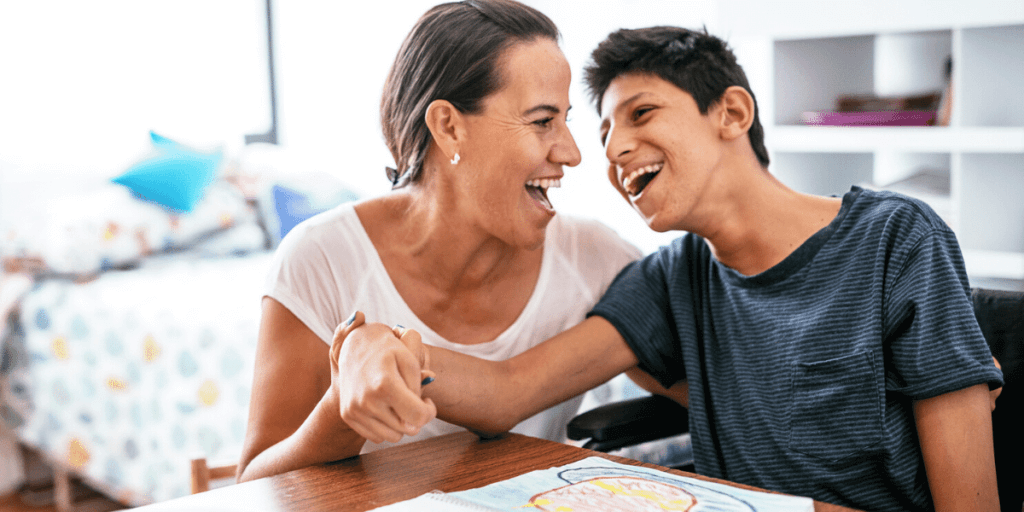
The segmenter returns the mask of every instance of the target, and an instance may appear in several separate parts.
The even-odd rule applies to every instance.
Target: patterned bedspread
[[[210,258],[171,257],[148,260],[140,269],[106,273],[96,280],[82,285],[63,280],[45,280],[22,299],[20,323],[11,327],[7,342],[20,357],[7,358],[19,366],[8,369],[0,404],[0,419],[16,430],[22,441],[66,462],[76,472],[126,504],[137,505],[184,495],[189,492],[189,460],[196,455],[215,460],[235,459],[240,452],[247,415],[260,312],[261,292],[271,253],[258,253],[242,257]]]

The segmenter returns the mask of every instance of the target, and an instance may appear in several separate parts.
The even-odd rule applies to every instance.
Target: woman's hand
[[[1002,391],[1002,387],[1000,387],[989,391],[990,405],[991,411],[994,411],[996,408],[996,400],[1000,395]],[[1001,370],[1001,366],[997,359],[993,356],[993,361],[996,367]]]
[[[414,435],[438,413],[432,400],[421,398],[421,383],[424,378],[433,376],[428,369],[427,351],[423,348],[419,334],[413,330],[377,324],[365,324],[365,316],[358,311],[350,322],[340,325],[335,333],[330,352],[332,389],[337,394],[341,418],[357,433],[373,443],[397,442],[405,435]]]

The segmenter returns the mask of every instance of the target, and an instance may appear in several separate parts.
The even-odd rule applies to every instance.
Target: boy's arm
[[[481,432],[495,433],[507,431],[521,421],[541,411],[585,392],[638,364],[638,359],[612,324],[600,316],[595,316],[507,361],[491,362],[444,350],[431,348],[430,356],[431,368],[437,375],[437,382],[425,388],[424,395],[433,399],[441,419]]]
[[[995,470],[990,401],[987,384],[978,385],[915,402],[914,413],[928,480],[936,511],[999,511],[999,504]]]
[[[1002,387],[1000,387],[989,391],[990,403],[991,410],[994,411],[996,408],[997,400],[1000,395],[1002,391]],[[993,362],[997,369],[1001,370],[1001,365],[997,359],[993,356]]]

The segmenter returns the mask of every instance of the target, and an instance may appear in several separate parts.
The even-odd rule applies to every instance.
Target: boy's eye
[[[637,120],[645,114],[654,109],[651,107],[640,107],[634,110],[632,114],[632,118],[634,121]]]

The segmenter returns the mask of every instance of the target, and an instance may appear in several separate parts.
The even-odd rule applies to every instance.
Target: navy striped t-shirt
[[[843,199],[839,215],[783,261],[760,275],[745,276],[715,261],[704,239],[690,233],[623,270],[591,313],[608,319],[619,331],[639,358],[641,367],[666,386],[687,378],[690,386],[690,427],[698,473],[865,510],[933,510],[913,417],[912,402],[986,382],[992,389],[1003,384],[972,311],[967,276],[954,233],[926,204],[901,195],[853,188]]]

